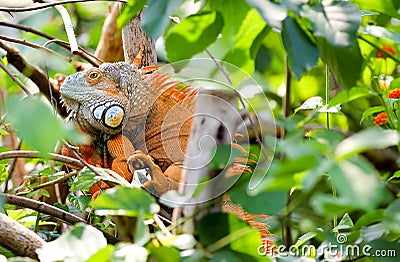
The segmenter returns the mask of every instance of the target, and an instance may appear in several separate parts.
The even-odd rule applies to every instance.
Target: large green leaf
[[[234,48],[227,55],[224,60],[240,68],[248,74],[252,74],[254,70],[255,66],[255,56],[263,38],[264,38],[268,31],[265,23],[261,17],[255,9],[250,9],[246,16],[242,22],[240,27],[234,38]],[[237,74],[241,75],[244,73],[241,71]]]
[[[345,47],[351,49],[353,46],[358,28],[361,21],[361,12],[356,6],[349,1],[331,0],[323,0],[322,2],[313,6],[307,5],[303,5],[302,12],[310,21],[317,36],[325,38],[329,43],[335,46]]]
[[[57,118],[51,107],[38,97],[27,97],[22,100],[19,96],[9,96],[5,104],[6,116],[7,121],[11,122],[17,133],[24,141],[27,144],[34,149],[38,150],[44,158],[48,157],[47,153],[52,152],[60,139],[68,138],[76,141],[83,142],[82,136],[74,129],[71,123],[64,123],[61,119]]]
[[[202,51],[215,41],[223,26],[223,20],[221,14],[218,12],[204,12],[186,17],[182,22],[171,29],[165,40],[165,46],[168,58],[172,62],[174,62],[190,58],[194,55]]]
[[[287,201],[287,192],[283,191],[275,191],[263,192],[258,194],[254,196],[250,196],[245,190],[236,190],[230,194],[230,198],[233,203],[241,206],[245,210],[251,214],[273,214],[277,213],[282,210],[285,206]]]
[[[159,212],[159,207],[154,198],[146,192],[138,188],[116,187],[107,190],[103,193],[92,203],[92,207],[96,210],[96,214],[103,215],[117,215],[134,216],[138,216],[142,211],[145,217],[152,217],[153,214]]]
[[[283,22],[282,38],[284,46],[287,52],[289,65],[290,68],[298,80],[303,74],[309,70],[317,64],[319,57],[319,49],[314,43],[313,44],[305,33],[292,17],[288,16]]]
[[[383,183],[379,180],[377,171],[373,169],[368,162],[359,158],[353,158],[351,162],[346,160],[341,162],[336,168],[331,168],[329,175],[333,184],[337,191],[339,196],[351,207],[355,209],[359,209],[367,211],[370,211],[374,209],[380,204],[387,200],[388,200],[388,193]]]
[[[351,1],[358,5],[360,9],[365,9],[374,11],[392,16],[397,18],[400,19],[400,15],[397,11],[397,10],[394,6],[392,0],[353,0]]]
[[[153,39],[157,39],[162,34],[169,24],[170,20],[169,16],[171,16],[174,11],[182,4],[183,0],[166,1],[152,0],[148,0],[148,7],[143,11],[142,26],[143,28],[149,36]]]
[[[400,142],[400,138],[398,133],[394,130],[383,130],[376,128],[371,128],[362,131],[358,133],[351,136],[339,143],[335,151],[335,159],[340,160],[345,159],[353,155],[358,154],[367,150],[372,149],[380,149],[396,145]]]
[[[130,0],[124,5],[120,16],[118,18],[117,22],[119,27],[121,28],[133,18],[139,11],[143,9],[147,2],[147,0]]]
[[[354,86],[358,80],[360,76],[362,71],[363,61],[361,54],[360,49],[357,42],[354,44],[353,49],[335,46],[330,44],[325,40],[321,38],[318,44],[320,48],[321,52],[321,57],[324,62],[329,66],[329,68],[333,73],[336,79],[340,86],[344,88],[350,88]]]

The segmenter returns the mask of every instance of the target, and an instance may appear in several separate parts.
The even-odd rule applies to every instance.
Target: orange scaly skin
[[[154,71],[155,67],[148,67],[139,69],[134,65],[126,63],[106,63],[97,68],[91,68],[67,77],[60,90],[64,102],[71,111],[71,117],[82,132],[88,134],[93,140],[88,144],[79,146],[78,151],[86,161],[90,164],[112,169],[131,183],[134,170],[146,168],[152,179],[143,185],[147,188],[154,188],[155,193],[160,195],[171,189],[176,189],[181,175],[180,165],[183,161],[191,126],[191,117],[193,113],[193,98],[198,90],[170,81],[169,75]],[[236,205],[231,211],[260,230],[263,239],[269,235],[266,225],[253,220],[258,217],[249,215]],[[95,196],[103,189],[109,187],[103,182],[99,182],[91,188],[90,193]],[[236,169],[240,172],[246,170],[246,166],[237,163]],[[63,147],[63,154],[71,156],[68,150]]]

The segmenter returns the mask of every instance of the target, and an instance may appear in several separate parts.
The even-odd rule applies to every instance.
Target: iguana
[[[104,63],[100,67],[87,69],[66,77],[60,89],[61,95],[64,103],[70,111],[70,116],[81,131],[87,134],[92,138],[92,142],[78,147],[79,152],[88,163],[111,169],[119,174],[131,183],[133,176],[133,170],[145,167],[153,179],[143,185],[149,187],[153,186],[156,193],[161,194],[171,189],[176,189],[180,178],[182,164],[190,130],[195,97],[197,90],[171,80],[168,74],[160,73],[154,66],[139,68],[134,64],[119,62],[117,63]],[[232,211],[258,228],[264,239],[270,236],[265,224],[255,221],[256,219],[264,216],[250,216],[240,208],[227,205],[225,209]],[[99,190],[108,186],[103,182],[93,186],[90,191],[91,194],[98,194]],[[63,154],[71,155],[68,150],[63,149]]]

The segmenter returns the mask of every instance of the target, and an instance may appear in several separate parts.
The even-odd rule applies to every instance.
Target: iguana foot
[[[136,170],[145,169],[148,175],[150,175],[151,179],[143,184],[146,189],[152,193],[157,195],[161,195],[171,189],[176,189],[177,187],[176,182],[172,181],[166,177],[160,167],[154,163],[153,159],[148,155],[137,149],[134,154],[129,157],[127,162],[129,170],[133,173]]]

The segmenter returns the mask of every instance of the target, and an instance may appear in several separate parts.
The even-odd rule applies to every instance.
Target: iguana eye
[[[96,69],[92,69],[87,72],[86,77],[87,82],[91,84],[95,84],[99,82],[100,81],[102,76],[101,72],[100,72]]]

